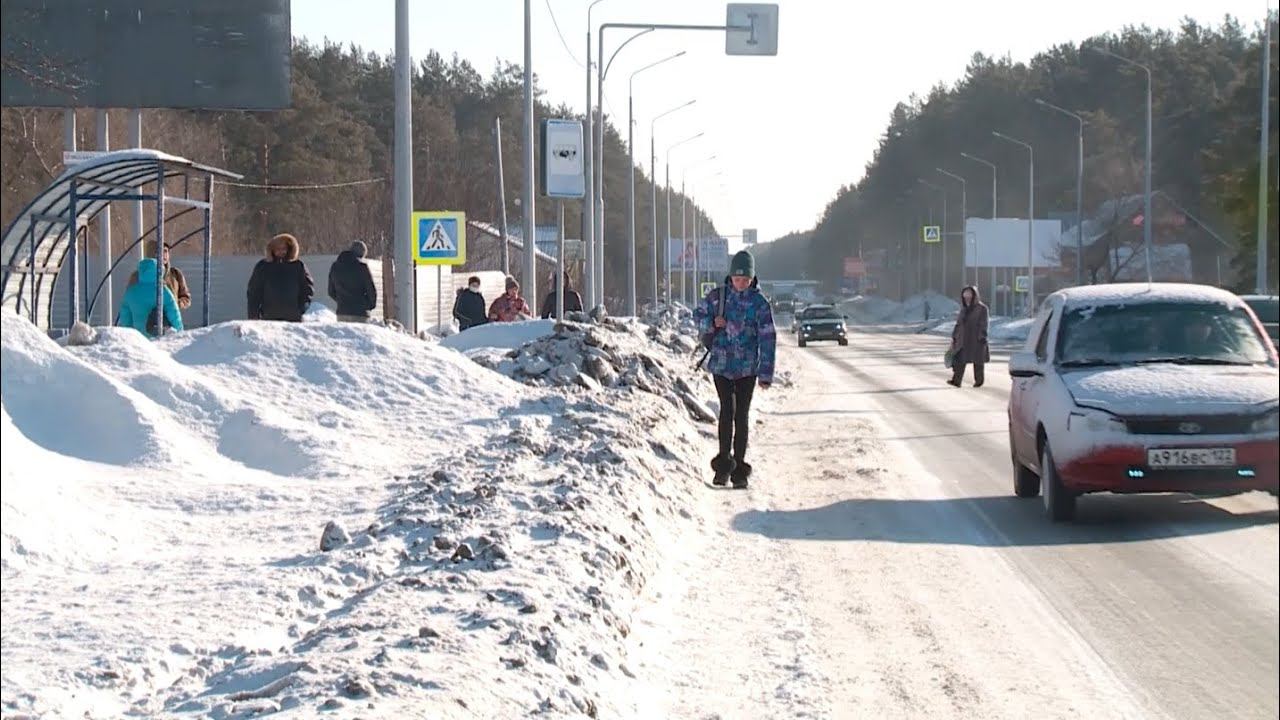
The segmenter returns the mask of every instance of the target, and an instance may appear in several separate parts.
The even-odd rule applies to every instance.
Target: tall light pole
[[[535,174],[534,101],[532,63],[532,19],[531,0],[525,0],[524,45],[524,86],[523,91],[524,173],[523,202],[524,222],[523,281],[522,290],[530,309],[530,313],[537,317],[539,299],[537,287],[536,266],[536,254]]]
[[[657,121],[680,110],[691,106],[696,103],[696,98],[670,109],[654,117],[651,123],[650,137],[651,141],[651,204],[652,220],[651,224],[652,238],[652,248],[653,292],[652,301],[655,307],[659,300],[659,292],[660,292],[658,251],[659,241],[656,210],[657,206],[656,195],[656,153],[655,134]],[[664,254],[668,267],[670,262],[665,252]],[[668,225],[669,223],[669,205],[668,207]]]
[[[1152,225],[1154,221],[1152,214],[1152,74],[1149,67],[1097,46],[1090,46],[1089,49],[1143,70],[1146,74],[1146,133],[1143,230],[1146,265],[1147,282],[1151,283],[1153,279],[1152,266]]]
[[[994,163],[967,153],[961,152],[961,157],[986,166],[990,168],[992,173],[991,198],[991,218],[994,222],[998,218],[997,205],[997,180],[998,172],[997,167]],[[996,296],[998,283],[997,278],[997,269],[993,262],[991,269],[991,302],[997,302]],[[977,276],[978,266],[977,240],[975,236],[975,279]]]
[[[934,168],[937,172],[947,177],[951,178],[960,182],[962,191],[962,228],[961,232],[962,240],[962,258],[967,259],[967,246],[968,244],[966,231],[967,229],[967,184],[965,179],[958,175],[939,168]],[[967,262],[962,262],[962,286],[967,280]],[[945,244],[944,246],[944,260],[946,253]],[[976,284],[976,269],[975,267],[975,286]]]
[[[669,258],[672,235],[670,189],[670,158],[672,150],[682,145],[702,137],[704,133],[699,131],[697,134],[686,138],[668,147],[665,162],[666,168],[665,172],[666,178],[665,182],[667,231],[668,265],[672,264]],[[670,278],[670,267],[666,273],[668,279],[666,293],[667,304],[670,305],[672,288]]]
[[[594,307],[595,227],[594,174],[595,170],[594,151],[594,132],[592,92],[592,24],[591,17],[594,7],[604,0],[594,0],[588,5],[587,15],[586,70],[585,143],[585,189],[582,211],[582,237],[585,253],[585,270],[581,285],[586,295],[585,300],[589,310]]]
[[[412,142],[411,71],[408,0],[395,0],[395,37],[396,53],[394,71],[394,180],[393,203],[394,220],[395,304],[397,319],[407,329],[416,333],[416,306],[414,294],[414,268],[411,232],[412,197]],[[529,16],[529,0],[525,0],[526,23]]]
[[[946,284],[946,272],[947,268],[946,255],[947,215],[947,196],[946,189],[939,185],[921,179],[917,179],[919,183],[937,191],[942,195],[942,215],[940,239],[940,243],[942,248],[941,279],[940,285],[942,294],[949,297]]]
[[[1076,282],[1078,286],[1084,284],[1083,268],[1084,264],[1083,249],[1083,224],[1082,206],[1084,147],[1083,130],[1085,123],[1084,119],[1078,114],[1038,98],[1034,102],[1045,108],[1073,118],[1078,122],[1076,203],[1077,207],[1076,218],[1076,241],[1077,257]]]
[[[681,174],[681,197],[682,201],[681,208],[682,217],[681,222],[682,257],[681,268],[681,293],[682,301],[687,302],[691,301],[687,289],[687,278],[690,269],[688,265],[688,243],[686,223],[687,208],[689,197],[685,190],[687,173],[687,169],[715,159],[718,155],[712,154],[711,156],[684,167]],[[698,251],[697,241],[695,237],[695,258]]]
[[[634,80],[638,74],[685,55],[686,51],[681,51],[644,66],[632,72],[629,77],[628,86],[628,170],[629,177],[628,188],[628,229],[627,298],[627,315],[637,316],[637,277],[635,215],[635,169],[633,136],[634,122]]]
[[[1034,318],[1036,308],[1035,299],[1034,244],[1034,151],[1030,144],[995,131],[992,131],[993,136],[1024,148],[1028,151],[1029,163],[1028,230],[1028,314]]]
[[[1272,18],[1269,8],[1263,40],[1263,60],[1261,90],[1261,124],[1259,154],[1259,173],[1257,227],[1256,274],[1255,289],[1258,294],[1267,294],[1269,290],[1269,279],[1267,250],[1268,212],[1269,154],[1268,146],[1270,125],[1269,116],[1270,92],[1270,55]]]

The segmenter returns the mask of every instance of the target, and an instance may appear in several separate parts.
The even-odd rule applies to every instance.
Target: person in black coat
[[[460,330],[464,330],[487,322],[485,298],[481,292],[481,281],[479,277],[473,276],[468,279],[468,286],[457,291],[452,315],[458,321]]]
[[[566,273],[564,281],[564,302],[565,312],[583,312],[583,306],[580,294],[573,289]],[[551,285],[552,289],[546,297],[542,306],[541,319],[548,319],[555,317],[557,288],[553,276]]]
[[[257,263],[248,282],[247,295],[248,306],[247,317],[251,320],[267,320],[300,322],[314,295],[314,284],[312,278],[300,258],[300,246],[298,240],[290,234],[279,234],[272,238],[267,247],[267,258]]]
[[[364,259],[367,253],[367,246],[363,242],[356,240],[349,249],[340,253],[330,268],[328,282],[328,294],[336,303],[336,313],[339,321],[361,323],[368,322],[371,312],[377,305],[377,290],[370,270]]]

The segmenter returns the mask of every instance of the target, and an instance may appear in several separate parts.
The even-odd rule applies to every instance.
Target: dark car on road
[[[836,341],[843,346],[848,345],[847,331],[845,323],[846,317],[837,311],[832,305],[810,305],[796,316],[795,326],[799,347],[806,347],[808,342],[815,341]]]

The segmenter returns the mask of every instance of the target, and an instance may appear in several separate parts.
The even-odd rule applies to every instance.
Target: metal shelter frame
[[[163,265],[159,262],[165,242],[166,205],[183,206],[169,221],[197,211],[202,214],[203,225],[170,245],[175,246],[199,234],[203,234],[203,324],[208,326],[214,177],[240,181],[241,175],[154,150],[132,149],[106,153],[70,166],[41,193],[5,228],[0,244],[0,261],[4,261],[2,278],[3,306],[20,312],[25,302],[31,322],[48,330],[54,329],[53,296],[59,274],[69,269],[69,327],[92,312],[102,288],[121,261],[153,233],[157,263],[157,308],[163,308]],[[80,231],[115,201],[155,202],[155,225],[117,256],[91,296],[80,292],[89,288],[88,233],[84,234],[83,281],[78,274]],[[181,196],[167,194],[168,180],[181,177]],[[204,186],[199,198],[192,198],[192,178]],[[160,311],[161,331],[165,319]]]

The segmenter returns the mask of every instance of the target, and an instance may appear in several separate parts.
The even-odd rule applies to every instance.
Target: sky
[[[635,70],[683,50],[687,54],[634,77],[636,159],[647,166],[652,117],[692,99],[697,103],[660,121],[655,130],[660,180],[668,146],[701,132],[704,136],[671,152],[672,185],[683,182],[725,235],[756,227],[762,243],[794,230],[810,230],[841,185],[858,182],[875,150],[894,106],[914,93],[924,95],[933,85],[958,81],[975,51],[1025,62],[1047,48],[1136,25],[1176,29],[1184,16],[1215,26],[1229,13],[1250,29],[1259,26],[1271,0],[1076,0],[1070,3],[1015,0],[860,2],[849,0],[780,0],[778,56],[770,57],[725,56],[723,33],[708,31],[658,31],[637,39],[618,54],[605,81],[606,112],[621,129],[626,127],[628,85]],[[499,61],[523,62],[523,4],[517,0],[410,0],[411,51],[417,59],[432,49],[446,57],[458,54],[487,76]],[[581,113],[586,97],[587,0],[533,0],[533,67],[549,105],[564,103]],[[394,49],[394,2],[390,0],[292,0],[292,34],[318,42],[327,39],[388,53]],[[591,16],[592,24],[627,22],[724,25],[725,2],[704,0],[600,0]],[[606,32],[606,52],[613,52],[630,32],[617,28]]]

